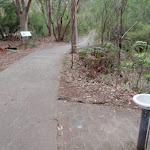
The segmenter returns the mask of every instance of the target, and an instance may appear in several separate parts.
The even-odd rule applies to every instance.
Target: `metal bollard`
[[[148,126],[149,126],[150,109],[150,94],[138,94],[139,95],[135,95],[133,98],[133,101],[142,108],[142,111],[141,120],[139,133],[137,146],[137,150],[145,150],[145,149],[147,146],[147,144],[149,136]]]
[[[150,114],[150,110],[146,110],[142,109],[141,121],[140,125],[140,129],[139,133],[138,142],[137,149],[140,150],[145,150],[145,146],[147,137],[148,127]]]

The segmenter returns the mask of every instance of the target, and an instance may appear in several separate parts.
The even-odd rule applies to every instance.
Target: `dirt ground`
[[[19,60],[20,59],[35,51],[40,50],[38,49],[44,47],[48,46],[52,46],[65,44],[67,43],[56,43],[54,39],[52,38],[46,38],[38,41],[29,41],[28,47],[26,49],[25,41],[16,40],[14,41],[0,41],[0,48],[1,48],[5,49],[3,48],[14,47],[18,49],[16,50],[8,49],[7,48],[6,53],[0,53],[0,72],[4,70],[12,64]]]
[[[71,56],[70,54],[66,54],[63,61],[63,64],[61,72],[61,79],[60,84],[59,97],[67,97],[67,100],[72,101],[83,103],[88,103],[100,105],[118,107],[130,108],[139,109],[136,104],[133,103],[132,98],[132,97],[137,94],[131,90],[124,87],[120,84],[119,83],[116,87],[115,78],[107,76],[107,77],[102,74],[98,74],[96,78],[92,79],[87,76],[88,72],[87,68],[84,67],[81,60],[79,60],[78,54],[74,54],[74,65],[72,70],[71,67]]]

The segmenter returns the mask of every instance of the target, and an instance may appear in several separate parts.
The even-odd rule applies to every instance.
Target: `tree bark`
[[[77,43],[77,38],[78,36],[77,29],[76,14],[76,8],[77,4],[76,0],[72,0],[71,7],[71,18],[70,22],[71,28],[71,39],[72,49],[72,53],[75,53],[77,46],[76,47]]]
[[[45,23],[47,27],[49,34],[50,37],[52,34],[52,0],[48,0],[42,1],[44,0],[39,0],[39,2],[40,2],[43,15]],[[44,3],[45,1],[45,5]]]
[[[0,34],[3,40],[5,39],[1,26],[1,23],[0,25]],[[0,21],[1,21],[1,20],[0,19]]]
[[[15,7],[17,11],[17,14],[19,18],[20,26],[20,31],[28,31],[28,14],[29,10],[32,0],[12,0],[12,2]]]
[[[28,31],[28,16],[27,16],[23,13],[19,15],[20,27],[20,31]]]
[[[49,7],[48,12],[48,26],[49,36],[53,35],[52,34],[52,25],[51,21],[52,15],[52,0],[48,0],[48,9]]]

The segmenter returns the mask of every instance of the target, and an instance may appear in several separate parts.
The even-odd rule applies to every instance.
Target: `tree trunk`
[[[77,29],[76,14],[76,3],[77,5],[76,0],[72,0],[71,9],[71,21],[70,19],[71,28],[72,38],[71,39],[72,49],[72,53],[74,53],[77,47],[76,44],[77,46],[77,36],[78,38]]]
[[[52,34],[52,25],[51,21],[52,15],[52,0],[48,0],[48,9],[49,7],[48,12],[48,26],[49,36],[53,35]]]
[[[124,0],[122,2],[121,12],[120,17],[120,27],[119,40],[119,48],[122,49],[122,23],[123,11],[124,7],[123,9],[124,5],[122,4],[124,4]]]
[[[104,39],[104,35],[106,26],[107,16],[107,1],[104,1],[104,6],[106,7],[103,8],[102,17],[102,31],[101,40],[101,44],[103,47]],[[104,19],[104,17],[105,17],[105,18]]]
[[[19,15],[20,25],[20,31],[28,31],[28,19],[27,15],[24,14],[26,13],[22,13]]]
[[[5,38],[2,30],[0,26],[0,34],[3,40],[5,40]]]
[[[32,0],[20,0],[22,1],[18,0],[12,0],[12,2],[15,7],[17,11],[17,14],[19,18],[20,26],[20,31],[28,31],[28,15],[30,7]]]
[[[103,41],[104,29],[104,24],[103,26],[104,22],[104,12],[103,10],[102,17],[102,26],[101,33],[102,31],[101,38],[101,46],[103,46]]]

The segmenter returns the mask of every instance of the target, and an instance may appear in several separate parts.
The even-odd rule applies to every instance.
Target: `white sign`
[[[22,37],[27,37],[32,36],[30,31],[22,31],[20,32]]]

